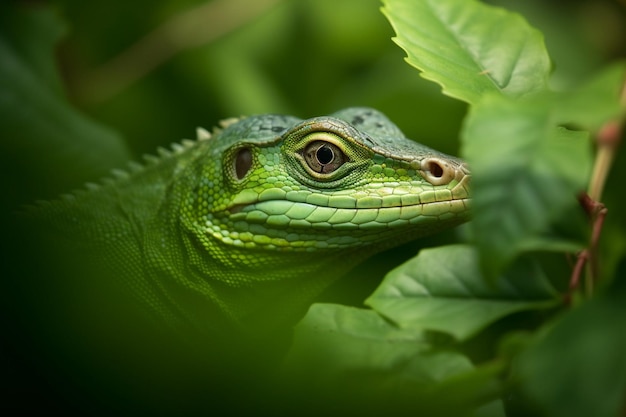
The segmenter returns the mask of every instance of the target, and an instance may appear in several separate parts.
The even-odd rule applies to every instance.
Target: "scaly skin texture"
[[[87,254],[120,281],[159,318],[176,325],[183,323],[206,329],[220,322],[227,326],[253,327],[259,324],[293,322],[319,292],[359,262],[378,251],[467,221],[470,173],[461,160],[443,154],[405,138],[401,131],[382,114],[368,108],[350,108],[329,116],[303,120],[288,116],[266,115],[244,118],[209,136],[204,132],[198,141],[185,141],[142,166],[132,166],[129,173],[120,172],[113,180],[38,207],[35,214]]]

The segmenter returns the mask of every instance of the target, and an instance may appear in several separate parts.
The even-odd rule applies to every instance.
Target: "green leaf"
[[[611,417],[619,415],[626,399],[626,307],[624,300],[626,293],[626,275],[622,273],[617,279],[621,279],[621,289],[613,288],[608,292],[594,299],[565,315],[555,323],[549,323],[550,329],[547,334],[520,356],[514,374],[527,398],[542,409],[546,415],[557,417]]]
[[[397,36],[394,40],[408,55],[407,62],[422,71],[422,77],[440,84],[445,94],[470,103],[476,103],[485,93],[496,92],[509,96],[518,97],[545,90],[550,70],[550,61],[540,32],[529,26],[521,16],[496,7],[486,5],[474,0],[385,0],[383,11],[393,26]]]
[[[410,332],[394,326],[374,311],[332,304],[314,304],[296,328],[294,344],[290,356],[291,361],[297,355],[299,364],[308,367],[311,361],[323,357],[329,371],[339,375],[352,369],[384,371],[424,383],[430,383],[440,380],[444,377],[471,369],[471,363],[465,358],[455,354],[453,359],[447,354],[443,355],[446,366],[442,368],[434,354],[428,362],[415,361],[419,356],[428,353],[429,345],[419,332]]]
[[[553,306],[559,302],[557,295],[542,272],[536,265],[530,262],[521,262],[491,285],[482,277],[479,267],[477,252],[473,247],[465,245],[453,245],[429,249],[424,249],[415,257],[390,272],[379,287],[365,303],[403,328],[424,329],[448,333],[460,340],[465,340],[493,322],[506,315],[523,310],[547,308]]]
[[[295,401],[298,410],[322,407],[320,411],[337,410],[343,407],[355,414],[377,415],[376,412],[422,412],[431,415],[467,415],[468,411],[489,403],[490,412],[483,415],[503,415],[501,405],[492,402],[498,398],[500,387],[495,378],[503,370],[499,366],[476,369],[466,357],[454,351],[434,351],[419,331],[410,331],[398,328],[373,311],[331,304],[314,304],[295,330],[294,342],[285,363],[285,374],[289,375],[287,391],[281,390],[281,398],[289,394],[305,396]]]
[[[585,84],[575,91],[564,93],[555,109],[555,119],[562,123],[573,124],[593,132],[597,131],[607,122],[622,117],[626,112],[626,106],[620,103],[620,95],[626,79],[626,62],[617,62],[604,69]]]
[[[463,146],[462,153],[472,168],[473,204],[473,234],[481,252],[482,265],[488,276],[493,277],[521,252],[527,248],[540,249],[537,244],[539,238],[549,230],[550,223],[577,205],[576,196],[585,189],[592,162],[590,143],[587,134],[559,128],[552,113],[554,96],[535,97],[529,100],[515,100],[497,95],[489,95],[471,108],[462,133]],[[545,244],[550,247],[555,247],[552,241]]]
[[[107,174],[112,168],[122,166],[129,158],[128,148],[117,134],[93,122],[73,109],[62,95],[62,90],[53,59],[53,47],[64,32],[64,26],[48,8],[20,8],[14,5],[2,5],[0,9],[0,101],[0,123],[3,129],[0,151],[1,173],[12,180],[8,186],[16,191],[16,195],[8,198],[10,204],[29,202],[35,198],[46,198],[79,186],[89,180],[96,180]]]

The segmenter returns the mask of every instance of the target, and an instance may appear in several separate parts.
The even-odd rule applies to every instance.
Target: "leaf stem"
[[[620,143],[622,126],[621,121],[612,121],[605,124],[599,131],[596,137],[598,148],[594,164],[594,169],[588,192],[589,197],[595,201],[600,201],[606,180],[607,176]]]
[[[591,220],[592,226],[592,231],[588,247],[579,253],[571,275],[568,292],[565,297],[566,304],[570,304],[573,292],[577,289],[580,284],[582,274],[586,266],[585,285],[585,292],[588,297],[592,296],[595,283],[599,274],[599,267],[597,259],[597,250],[605,218],[608,211],[604,204],[591,199],[589,195],[583,193],[579,198],[579,202]]]
[[[604,124],[598,131],[596,135],[596,141],[598,145],[598,149],[595,160],[593,172],[588,190],[588,194],[584,194],[579,197],[579,202],[589,217],[591,222],[592,231],[588,247],[579,253],[571,275],[568,292],[565,297],[565,303],[571,303],[572,294],[580,284],[582,274],[586,265],[585,284],[585,292],[588,297],[592,296],[595,283],[599,275],[599,267],[597,251],[601,233],[608,210],[601,201],[604,186],[621,140],[624,122],[623,118],[612,120]],[[626,109],[626,79],[622,84],[620,95],[620,103]]]

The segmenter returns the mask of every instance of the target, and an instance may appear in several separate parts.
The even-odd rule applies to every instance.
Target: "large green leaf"
[[[474,0],[385,0],[384,12],[397,34],[395,41],[408,53],[407,62],[422,71],[422,77],[441,84],[444,94],[475,104],[486,92],[497,92],[514,97],[545,90],[550,70],[550,61],[540,32],[529,26],[521,16],[502,9],[486,5]]]
[[[498,95],[487,95],[471,109],[463,130],[463,155],[472,167],[473,204],[474,218],[472,224],[474,237],[481,250],[483,265],[489,277],[493,277],[522,250],[542,248],[540,236],[548,231],[550,223],[577,205],[576,195],[585,190],[591,167],[591,149],[587,134],[556,127],[557,123],[552,114],[553,97],[547,95],[527,100],[515,100]]]
[[[403,328],[425,329],[448,333],[460,340],[466,339],[501,317],[518,311],[551,307],[558,303],[557,295],[539,268],[531,262],[526,262],[516,265],[492,285],[483,278],[479,268],[477,252],[473,247],[465,245],[453,245],[423,250],[417,256],[393,270],[386,276],[384,281],[365,303]]]
[[[297,400],[297,409],[317,410],[321,412],[344,410],[354,414],[378,415],[382,413],[407,412],[431,415],[470,415],[471,410],[489,404],[479,415],[503,416],[502,406],[496,401],[500,388],[495,378],[502,370],[499,365],[476,369],[466,357],[457,352],[433,350],[421,331],[401,329],[395,326],[373,311],[331,304],[314,304],[296,328],[293,345],[285,364],[285,373],[291,377],[286,391],[281,390],[281,397],[292,393]]]
[[[444,354],[446,365],[443,369],[435,355],[431,356],[431,361],[414,361],[429,351],[429,345],[419,332],[409,332],[394,326],[374,311],[333,304],[314,304],[296,328],[295,340],[290,360],[297,356],[310,359],[324,357],[324,362],[330,366],[326,370],[335,373],[342,373],[367,369],[384,371],[424,383],[432,383],[450,375],[456,374],[472,368],[470,362],[461,356]],[[297,365],[309,367],[309,360],[299,360]]]

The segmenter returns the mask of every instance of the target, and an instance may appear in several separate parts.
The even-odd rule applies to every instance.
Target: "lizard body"
[[[218,316],[229,326],[248,326],[269,321],[294,321],[294,311],[302,311],[319,292],[359,262],[381,250],[467,221],[469,214],[469,171],[462,161],[409,140],[382,114],[369,108],[350,108],[328,116],[304,120],[293,117],[273,115],[253,116],[236,121],[211,135],[200,133],[198,141],[184,141],[142,165],[131,165],[127,173],[118,171],[115,178],[51,202],[41,203],[32,213],[41,223],[94,258],[152,311],[170,323],[187,323],[198,327],[208,326]]]

